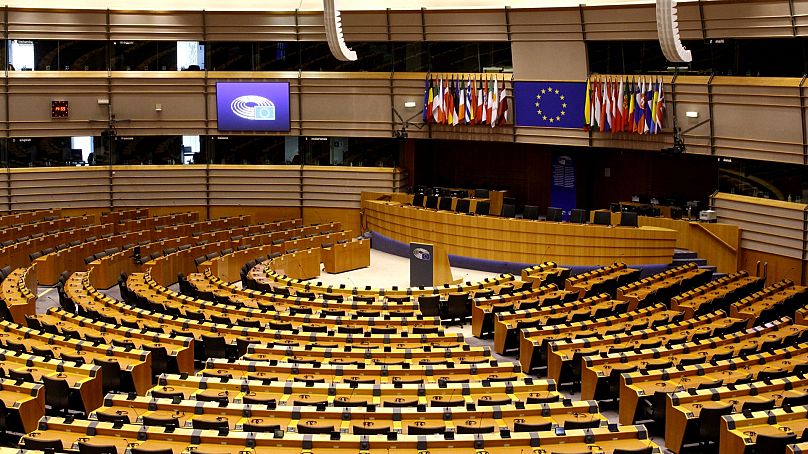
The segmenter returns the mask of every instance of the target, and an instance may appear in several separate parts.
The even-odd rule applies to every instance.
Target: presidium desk
[[[449,254],[480,259],[526,263],[538,263],[549,261],[568,266],[606,265],[615,262],[623,262],[629,265],[658,264],[671,264],[677,232],[669,229],[654,227],[614,227],[528,220],[490,216],[475,216],[409,206],[412,196],[400,193],[362,193],[362,206],[365,225],[369,230],[404,243],[419,242],[443,246]]]

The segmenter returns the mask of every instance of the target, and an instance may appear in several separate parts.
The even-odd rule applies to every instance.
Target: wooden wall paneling
[[[448,10],[428,10],[425,16],[425,34],[428,41],[507,41],[508,39],[504,9],[490,10],[469,9],[464,11],[460,14],[456,11]]]
[[[8,212],[12,209],[11,205],[10,190],[10,175],[8,169],[4,169],[4,171],[0,173],[0,209],[4,212]]]
[[[170,129],[174,135],[196,135],[205,133],[205,105],[204,92],[205,82],[204,73],[195,71],[172,74],[172,78],[156,72],[121,71],[112,73],[110,88],[112,108],[118,122],[116,126],[119,135],[156,135],[165,134],[165,130]],[[161,111],[155,110],[158,103],[161,107]]]
[[[393,179],[394,175],[391,168],[351,167],[328,167],[307,166],[303,167],[303,207],[326,207],[351,208],[356,209],[360,208],[361,195],[362,191],[381,192],[385,191],[392,192],[394,183]]]
[[[340,222],[344,231],[351,231],[352,236],[358,236],[363,233],[360,223],[360,208],[332,208],[311,206],[303,207],[303,224],[308,225],[317,223]]]
[[[579,9],[512,9],[509,14],[512,43],[527,42],[537,42],[548,41],[552,42],[571,41],[583,41]]]
[[[387,15],[386,11],[343,11],[341,15],[344,37],[349,46],[351,42],[357,42],[388,41],[388,36]]]
[[[27,10],[23,9],[8,9],[8,23],[9,39],[67,39],[106,40],[106,12],[95,10],[74,10],[69,11],[37,9]]]
[[[202,12],[180,12],[176,11],[168,12],[160,12],[110,11],[110,40],[139,40],[204,41]]]
[[[742,38],[765,37],[789,37],[793,35],[790,10],[788,0],[745,0],[740,1],[703,1],[703,7],[704,21],[707,32],[706,38]]]
[[[392,128],[390,111],[389,73],[368,73],[363,80],[341,78],[332,73],[320,73],[317,77],[303,78],[301,90],[302,96],[302,109],[304,113],[302,135],[316,136],[363,137],[390,137]]]
[[[207,36],[207,41],[297,41],[294,12],[229,12],[219,11],[205,13]]]
[[[390,40],[401,42],[418,42],[424,40],[424,32],[422,24],[422,11],[390,11]]]
[[[682,220],[640,216],[638,225],[645,226],[653,226],[671,229],[676,231],[676,247],[698,252],[699,257],[706,259],[709,265],[717,266],[718,272],[728,274],[738,271],[738,266],[740,243],[740,231],[737,225],[729,224],[707,224]],[[703,230],[708,230],[720,239],[720,241]],[[722,241],[730,246],[723,245]]]
[[[760,261],[760,272],[763,273],[763,265],[767,264],[767,282],[770,284],[783,279],[789,279],[793,281],[798,285],[805,285],[808,280],[805,276],[801,276],[802,265],[800,260],[792,258],[750,249],[743,248],[741,251],[740,264],[740,269],[745,270],[751,274],[755,274]]]
[[[656,12],[654,4],[641,4],[643,5],[590,7],[584,8],[583,15],[587,40],[605,40],[609,41],[628,40],[657,40]]]
[[[113,203],[115,207],[153,207],[176,206],[194,206],[205,205],[205,171],[204,166],[196,165],[190,165],[178,166],[114,166],[113,171],[112,183],[113,189]]]
[[[808,35],[808,0],[792,0],[794,18],[794,27],[797,36],[804,36]]]
[[[422,112],[424,107],[424,94],[426,73],[401,73],[394,76],[391,81],[393,92],[392,100],[393,104],[392,106],[404,121],[408,121],[407,130],[409,138],[414,139],[429,138],[430,128],[422,123],[422,115],[416,115],[418,112]],[[398,117],[395,118],[392,126],[393,130],[400,130],[404,125]],[[405,102],[416,102],[416,107],[411,109],[404,107]],[[437,77],[439,73],[435,73],[430,77]],[[415,118],[410,118],[415,114]]]
[[[738,225],[741,229],[741,268],[752,271],[753,262],[761,260],[770,262],[769,273],[775,279],[789,278],[803,283],[803,262],[805,258],[805,213],[808,205],[796,203],[779,201],[722,193],[718,193],[713,196],[712,205],[717,212],[719,221]]]
[[[11,193],[11,210],[29,210],[59,208],[109,208],[109,190],[108,169],[95,167],[60,167],[58,168],[14,168],[9,170]]]
[[[522,143],[528,143],[550,145],[569,145],[585,147],[589,145],[589,136],[587,132],[582,129],[548,128],[531,127],[515,127],[516,141]]]
[[[804,155],[801,124],[802,120],[800,100],[799,78],[785,78],[773,80],[758,79],[759,85],[745,78],[729,77],[716,77],[713,81],[713,99],[714,141],[717,155],[803,164]]]
[[[210,186],[210,205],[215,206],[239,206],[270,207],[300,207],[300,166],[251,166],[211,165],[209,170]]]
[[[7,95],[9,99],[9,136],[16,137],[56,136],[76,136],[99,135],[101,130],[105,129],[108,116],[107,106],[99,105],[97,101],[102,98],[108,98],[106,72],[72,72],[60,73],[55,72],[9,72],[8,77],[9,91]],[[70,117],[66,119],[51,119],[51,104],[52,100],[68,100],[70,104]]]
[[[322,12],[312,11],[307,11],[305,12],[299,12],[297,21],[298,40],[303,41],[326,41],[325,30],[323,23],[324,18]]]
[[[677,76],[675,83],[675,96],[676,116],[681,130],[685,131],[710,118],[709,96],[707,85],[709,76]],[[687,132],[683,136],[687,149],[687,153],[706,155],[711,155],[710,132],[710,123],[709,121]],[[673,104],[670,100],[674,90],[666,92],[666,98],[668,110],[667,117],[671,124],[674,113]],[[698,118],[690,118],[686,117],[686,112],[698,112]]]
[[[702,31],[702,23],[701,10],[699,2],[679,2],[677,10],[678,14],[678,24],[681,38],[688,40],[699,40],[704,39],[704,35]]]

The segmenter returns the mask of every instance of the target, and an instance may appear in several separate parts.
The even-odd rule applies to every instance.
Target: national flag
[[[643,112],[641,105],[642,94],[644,79],[640,78],[637,83],[635,87],[635,133],[640,133],[641,131],[640,125],[641,119]]]
[[[665,103],[664,94],[664,81],[660,81],[659,86],[659,96],[658,100],[656,104],[656,122],[657,126],[656,128],[657,132],[661,131],[664,126],[664,112],[666,107]]]
[[[513,82],[513,99],[514,118],[517,126],[565,128],[580,129],[584,121],[584,115],[583,108],[585,104],[586,86],[585,82],[520,82]],[[505,87],[499,93],[500,99],[508,101]],[[500,108],[500,118],[506,118],[507,107]]]
[[[587,79],[586,88],[585,102],[584,111],[584,120],[585,129],[589,130],[592,116],[591,114],[592,104],[590,97],[591,95],[591,77]]]
[[[624,88],[625,79],[621,78],[618,91],[617,104],[618,128],[618,132],[623,132],[625,129],[625,117],[626,113],[625,98],[625,86]]]
[[[433,121],[436,123],[440,123],[441,113],[441,109],[443,96],[442,89],[442,80],[438,78],[438,83],[434,95],[433,99],[432,108]]]
[[[629,111],[629,107],[631,96],[632,98],[631,84],[629,79],[625,79],[625,88],[622,107],[623,109],[623,124],[622,129],[625,133],[630,131],[631,117]]]
[[[653,83],[649,81],[647,89],[646,98],[646,105],[645,126],[644,133],[650,133],[654,124],[653,115],[653,111],[652,107],[654,98],[654,88]]]
[[[475,124],[481,124],[484,120],[484,98],[483,81],[481,77],[477,82],[478,84],[478,88],[475,105]]]
[[[428,123],[428,119],[431,113],[431,99],[432,95],[431,90],[431,85],[429,75],[425,78],[424,101],[424,105],[422,113],[422,119],[423,123]]]
[[[456,112],[454,86],[454,79],[451,79],[449,84],[448,95],[448,105],[447,120],[447,124],[453,125],[456,117]]]
[[[607,132],[606,111],[606,81],[604,80],[600,82],[600,109],[598,118],[599,127],[601,132]]]
[[[492,111],[492,114],[490,120],[490,126],[493,127],[497,124],[498,116],[499,115],[498,108],[499,99],[498,97],[499,93],[498,86],[498,81],[495,77],[493,80]]]
[[[498,109],[499,117],[498,115],[497,125],[502,125],[507,123],[508,119],[508,110],[507,95],[506,88],[504,80],[503,81],[502,88],[499,93],[499,104]]]
[[[650,127],[651,133],[655,134],[657,133],[656,128],[656,113],[657,115],[656,107],[659,97],[658,89],[659,85],[657,81],[653,87],[653,91],[652,100],[649,107],[651,108],[651,123]]]
[[[599,125],[601,104],[600,99],[600,81],[597,77],[593,85],[593,89],[591,105],[591,118],[589,124],[593,131],[598,131],[600,127]]]
[[[612,98],[612,84],[611,79],[607,79],[606,83],[605,94],[605,110],[606,120],[605,124],[606,128],[604,131],[611,131],[613,123]]]
[[[453,105],[452,103],[453,109],[453,118],[452,125],[455,126],[459,123],[459,111],[460,111],[459,107],[460,102],[459,81],[453,79]]]
[[[485,98],[485,124],[487,125],[491,124],[491,110],[493,102],[491,99],[494,94],[494,87],[490,86],[493,81],[485,79],[485,91],[486,89]]]
[[[628,132],[635,132],[636,127],[635,114],[635,104],[636,100],[635,95],[635,85],[636,81],[631,81],[628,88],[627,92],[628,98],[628,102],[627,129]]]
[[[643,78],[640,90],[637,108],[639,112],[639,116],[637,124],[637,134],[644,134],[645,130],[646,120],[645,118],[646,114],[646,83]]]
[[[473,124],[474,119],[475,101],[475,90],[472,77],[468,75],[467,79],[466,100],[466,120],[467,124]]]

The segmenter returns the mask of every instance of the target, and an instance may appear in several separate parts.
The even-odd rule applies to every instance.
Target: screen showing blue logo
[[[289,98],[289,82],[217,82],[217,108],[218,130],[223,131],[267,131],[286,132],[290,130]]]

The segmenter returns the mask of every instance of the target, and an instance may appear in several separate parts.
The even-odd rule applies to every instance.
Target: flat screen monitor
[[[288,82],[216,82],[217,123],[219,131],[263,131],[286,132],[290,131],[290,91]]]
[[[582,209],[572,209],[570,217],[570,221],[573,223],[584,224],[588,222],[589,214],[588,210]]]
[[[630,227],[638,227],[638,214],[635,212],[622,212],[621,215],[620,225]]]
[[[603,225],[607,226],[611,225],[611,213],[608,211],[596,211],[594,214],[594,223],[597,225]]]
[[[553,222],[562,222],[563,218],[563,209],[554,207],[548,207],[547,213],[546,220]]]

